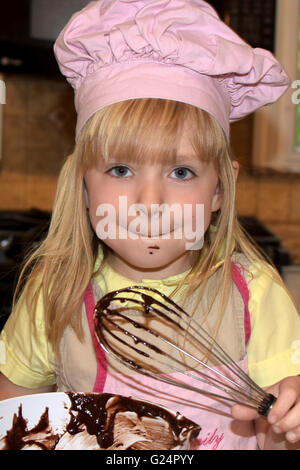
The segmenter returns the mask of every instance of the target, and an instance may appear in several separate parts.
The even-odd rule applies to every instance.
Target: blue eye
[[[129,168],[125,166],[121,165],[118,165],[108,170],[108,173],[110,173],[114,176],[119,178],[123,178],[124,177],[129,176],[132,174]],[[130,175],[128,173],[129,171]]]
[[[195,173],[191,170],[185,167],[178,167],[171,172],[171,176],[174,172],[176,174],[175,178],[178,179],[186,180],[192,178],[190,177],[195,176]]]

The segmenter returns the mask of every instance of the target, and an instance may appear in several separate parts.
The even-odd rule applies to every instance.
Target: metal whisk
[[[267,416],[276,398],[262,389],[247,375],[204,328],[184,310],[169,298],[155,289],[141,286],[133,286],[108,293],[97,303],[94,314],[95,331],[99,341],[105,351],[126,367],[136,372],[163,382],[204,395],[236,404],[240,404],[257,410],[260,415]],[[199,388],[199,382],[210,385],[210,390]],[[134,294],[134,297],[128,296],[123,294]]]

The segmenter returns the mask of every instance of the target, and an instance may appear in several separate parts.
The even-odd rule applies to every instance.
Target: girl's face
[[[212,213],[220,208],[222,200],[219,190],[217,173],[212,163],[203,163],[196,155],[186,130],[182,133],[176,163],[134,163],[112,159],[108,162],[100,160],[97,166],[86,171],[85,180],[88,197],[89,212],[91,223],[97,234],[111,250],[108,257],[109,264],[119,273],[136,281],[146,278],[159,279],[180,273],[191,267],[201,244],[199,240],[209,227]],[[192,246],[194,241],[198,241],[198,245]]]

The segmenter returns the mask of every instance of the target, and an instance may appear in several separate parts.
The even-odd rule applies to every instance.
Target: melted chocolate
[[[123,315],[119,308],[109,306],[113,302],[130,302],[137,306],[142,307],[146,318],[151,313],[158,318],[165,320],[170,324],[185,333],[184,329],[180,324],[180,318],[192,319],[189,314],[164,294],[153,288],[142,286],[132,286],[110,292],[99,300],[94,311],[94,329],[100,344],[107,350],[111,352],[125,365],[136,372],[183,388],[190,388],[190,390],[239,403],[242,401],[246,406],[255,407],[262,416],[267,416],[272,404],[276,399],[272,394],[267,394],[257,386],[253,387],[253,382],[235,363],[235,371],[228,366],[229,371],[234,372],[237,379],[242,379],[257,392],[255,397],[250,393],[245,397],[238,387],[234,389],[225,382],[227,395],[219,395],[215,393],[206,392],[202,390],[171,379],[165,380],[160,371],[152,373],[155,365],[155,359],[149,354],[126,341],[127,337],[131,338],[135,345],[142,344],[156,353],[172,359],[172,356],[153,344],[146,341],[120,326],[118,320],[124,320],[138,330],[142,330],[158,338],[161,344],[164,339],[155,331],[135,321],[129,316]],[[202,327],[195,322],[197,329],[201,329],[205,333],[196,336],[197,344],[205,349],[212,358],[216,359],[222,364],[226,365],[232,362],[229,356]],[[148,361],[146,366],[141,365],[126,356],[124,352],[117,349],[105,339],[109,336],[115,339],[117,343],[125,345],[128,350],[134,351],[137,355],[146,357],[154,361]],[[124,335],[124,339],[114,334],[111,327],[119,330]],[[138,294],[140,298],[132,298],[120,295],[128,293]],[[182,349],[178,348],[183,355],[194,357]],[[217,382],[211,378],[210,384],[214,386]],[[152,292],[162,300],[150,296]],[[170,370],[183,371],[171,366]],[[205,362],[197,361],[205,367]],[[257,399],[261,401],[257,407]],[[235,394],[229,391],[237,393],[238,399]],[[201,376],[208,378],[205,374]],[[204,382],[209,383],[205,378]],[[181,361],[181,366],[185,364]]]
[[[12,428],[8,430],[4,440],[5,444],[3,450],[20,450],[26,446],[34,445],[43,450],[51,450],[55,448],[60,436],[51,432],[49,425],[49,416],[48,414],[49,410],[47,406],[43,414],[42,414],[38,423],[34,428],[28,430],[27,425],[27,421],[23,417],[21,404],[18,409],[18,415],[14,413]],[[34,436],[45,432],[45,436],[39,438]]]
[[[108,343],[103,333],[105,330],[109,331],[110,336],[114,338],[120,343],[125,344],[129,349],[133,350],[139,355],[146,357],[150,357],[146,352],[136,348],[115,335],[111,330],[110,325],[116,328],[124,334],[124,338],[129,337],[134,341],[135,345],[142,344],[159,354],[166,354],[158,347],[140,338],[119,326],[117,322],[113,320],[113,316],[118,317],[129,322],[137,329],[143,330],[158,338],[160,336],[154,331],[128,317],[115,308],[109,306],[114,300],[121,303],[132,301],[139,306],[142,306],[146,316],[152,313],[168,322],[174,324],[178,329],[185,331],[178,322],[165,313],[162,309],[156,308],[154,305],[162,308],[175,316],[179,320],[182,315],[189,318],[189,315],[179,306],[165,295],[153,288],[138,286],[129,287],[110,292],[100,299],[95,307],[94,316],[94,326],[96,335],[101,343],[104,345],[132,369],[147,376],[147,372],[137,363],[121,354],[112,345]],[[139,294],[142,300],[125,297],[118,297],[122,293],[134,293]],[[147,291],[152,292],[160,296],[164,303],[163,303],[142,291]]]
[[[67,393],[71,401],[70,414],[70,420],[66,427],[66,432],[72,436],[85,430],[91,435],[95,435],[97,439],[100,449],[107,449],[114,444],[114,428],[116,416],[120,412],[134,412],[139,420],[143,417],[160,418],[166,421],[171,429],[174,443],[173,447],[182,443],[190,432],[190,438],[195,438],[199,433],[201,428],[191,421],[178,414],[172,413],[156,405],[117,395],[107,394],[91,394]],[[12,426],[4,438],[4,445],[3,450],[20,450],[27,446],[37,446],[43,450],[55,450],[56,447],[62,435],[55,434],[51,429],[49,422],[48,408],[46,407],[37,425],[28,431],[28,424],[22,413],[22,405],[19,405],[18,414],[14,414]]]
[[[70,409],[76,412],[68,425],[67,430],[70,434],[75,434],[82,431],[82,425],[85,425],[88,433],[96,436],[100,447],[103,449],[109,448],[114,443],[114,424],[116,416],[120,412],[132,411],[137,414],[138,418],[149,417],[154,419],[160,418],[166,421],[171,429],[174,437],[174,447],[180,443],[180,436],[183,429],[192,430],[192,438],[196,437],[200,431],[200,427],[196,425],[189,420],[177,414],[175,415],[158,406],[126,397],[104,393],[100,395],[87,395],[72,393],[68,394],[72,404]]]

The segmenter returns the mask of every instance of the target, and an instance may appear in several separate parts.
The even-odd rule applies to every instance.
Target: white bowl
[[[201,428],[177,413],[152,403],[116,395],[104,394],[86,394],[44,393],[24,396],[0,401],[0,450],[10,449],[31,450],[72,450],[76,449],[97,450],[106,449],[115,450],[138,449],[188,449],[191,438],[196,437]],[[103,416],[102,425],[113,418],[113,432],[108,435],[113,437],[108,447],[107,441],[103,440],[102,430],[98,437],[94,431],[94,424],[99,416]],[[92,404],[95,412],[83,414],[79,410],[85,407],[87,401]],[[83,418],[92,416],[91,427],[88,427],[88,422],[82,421]],[[135,409],[144,410],[141,414]],[[176,422],[174,427],[169,424]],[[81,424],[77,425],[78,418]]]

